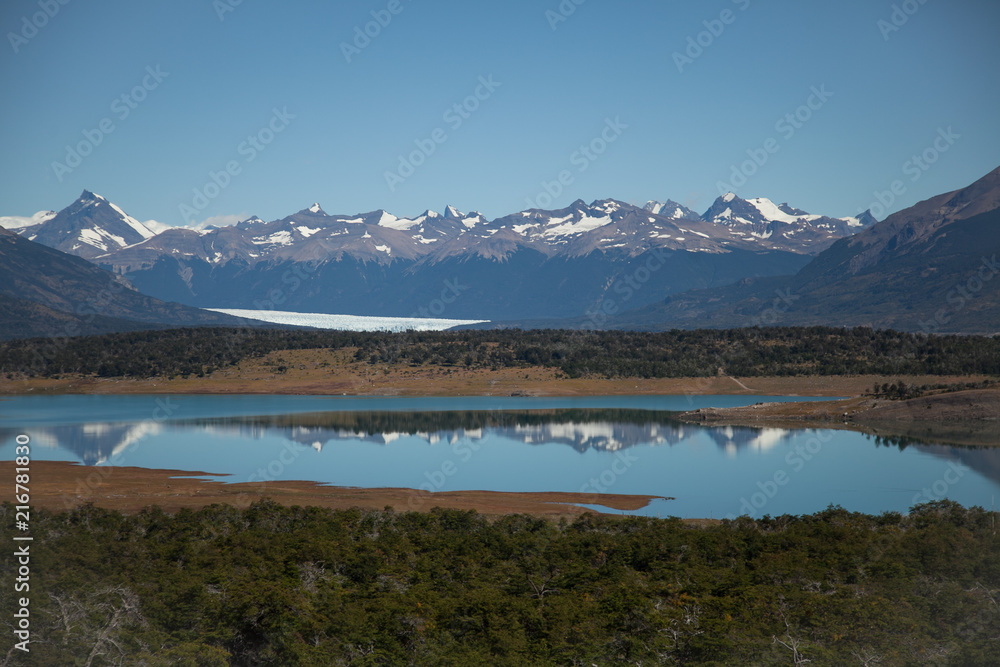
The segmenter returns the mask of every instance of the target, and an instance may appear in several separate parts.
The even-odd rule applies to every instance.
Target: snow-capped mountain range
[[[255,216],[225,227],[152,229],[104,197],[87,191],[57,214],[39,213],[37,222],[16,228],[21,237],[82,258],[125,278],[139,291],[160,300],[202,308],[266,310],[333,314],[487,320],[586,316],[595,327],[621,308],[636,308],[687,290],[725,285],[748,278],[795,273],[825,247],[871,224],[870,216],[840,219],[809,214],[766,199],[743,200],[732,194],[719,198],[703,216],[671,200],[636,206],[618,200],[576,201],[559,210],[529,209],[491,220],[478,212],[464,213],[448,205],[443,214],[428,210],[414,217],[400,217],[384,210],[348,215],[326,213],[318,202],[277,220],[266,221]]]
[[[163,256],[196,259],[219,265],[235,260],[253,264],[262,261],[336,261],[347,255],[366,261],[423,260],[434,261],[457,255],[473,255],[500,260],[526,247],[547,255],[585,256],[593,252],[623,252],[633,255],[652,248],[720,253],[736,248],[755,251],[785,251],[811,255],[875,222],[867,212],[859,217],[837,218],[811,214],[764,198],[744,200],[731,193],[718,198],[702,216],[673,201],[649,201],[642,208],[609,198],[587,204],[579,200],[559,210],[530,209],[490,221],[478,211],[466,214],[448,205],[441,214],[428,210],[413,218],[399,217],[383,210],[351,215],[329,215],[316,203],[291,215],[268,222],[255,216],[229,227],[151,229],[152,223],[142,223],[102,196],[85,191],[74,203],[57,213],[43,211],[30,218],[5,218],[18,233],[33,241],[110,266],[122,274],[150,266]]]
[[[805,227],[816,230],[825,230],[837,236],[848,236],[877,222],[868,210],[858,217],[834,218],[809,214],[802,210],[791,207],[785,203],[777,205],[767,198],[742,199],[730,192],[716,200],[702,218],[744,233],[746,238],[770,239],[774,234],[788,238],[799,232],[799,228]]]
[[[773,312],[775,297],[795,293],[795,306],[781,313],[782,325],[870,326],[929,332],[996,333],[998,288],[987,280],[1000,226],[1000,171],[999,167],[967,187],[933,197],[876,223],[869,213],[847,219],[819,216],[763,198],[745,199],[726,193],[701,216],[670,200],[640,207],[615,200],[577,201],[555,212],[531,209],[493,220],[447,207],[442,215],[431,211],[406,219],[381,210],[351,216],[329,215],[317,204],[270,223],[254,216],[231,226],[208,229],[151,229],[105,199],[88,191],[65,210],[5,220],[17,233],[0,228],[0,306],[8,316],[0,319],[0,336],[17,337],[132,330],[162,326],[239,326],[243,322],[203,309],[247,309],[304,313],[489,320],[492,326],[647,329],[751,326]],[[979,270],[982,284],[974,299],[953,298],[948,286],[967,284],[970,270]],[[102,299],[99,315],[92,315],[96,298]]]

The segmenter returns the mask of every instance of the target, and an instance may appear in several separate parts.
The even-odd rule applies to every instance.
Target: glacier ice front
[[[384,331],[388,332],[419,331],[437,331],[449,329],[458,326],[488,322],[490,320],[468,320],[433,318],[392,317],[313,313],[302,313],[282,311],[240,309],[227,309],[209,308],[208,310],[242,318],[278,324],[350,331]]]

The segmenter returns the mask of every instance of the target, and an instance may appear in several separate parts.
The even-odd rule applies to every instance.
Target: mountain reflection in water
[[[342,442],[362,442],[385,446],[405,436],[416,437],[431,445],[483,440],[492,436],[532,445],[564,444],[581,453],[591,451],[613,452],[639,446],[674,446],[697,433],[703,434],[727,454],[734,455],[743,450],[766,450],[780,443],[793,429],[759,427],[694,425],[677,421],[674,412],[612,408],[579,408],[573,409],[466,411],[343,411],[201,418],[168,422],[94,423],[57,425],[32,431],[34,442],[66,450],[88,466],[107,462],[145,439],[168,431],[209,434],[258,440],[270,435],[319,451]],[[914,449],[958,461],[1000,482],[1000,449],[976,447],[949,447],[947,442],[919,436],[865,436],[877,446]],[[0,439],[7,440],[16,434],[0,428]]]
[[[998,436],[988,428],[950,425],[945,439],[912,424],[865,433],[830,424],[808,427],[712,426],[679,422],[665,407],[686,406],[684,397],[610,397],[579,406],[553,405],[550,399],[496,401],[439,399],[410,402],[397,399],[346,400],[286,397],[251,397],[246,400],[212,397],[184,398],[184,409],[169,419],[149,419],[154,402],[123,397],[60,397],[51,400],[17,399],[0,406],[0,448],[10,458],[17,433],[30,433],[33,460],[68,460],[90,465],[211,472],[224,482],[302,480],[347,487],[391,487],[429,490],[553,491],[650,495],[674,500],[655,500],[637,513],[693,517],[814,512],[834,503],[859,512],[906,511],[911,505],[944,496],[964,504],[989,506],[1000,493],[1000,447],[949,446],[951,442],[996,442]],[[705,404],[726,402],[726,397],[700,397]]]

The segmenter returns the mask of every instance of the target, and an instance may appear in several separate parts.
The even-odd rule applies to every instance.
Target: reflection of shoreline
[[[230,433],[260,437],[266,432],[277,434],[289,440],[321,450],[324,445],[333,441],[360,441],[386,445],[404,437],[417,437],[431,445],[495,437],[531,445],[564,444],[579,452],[596,451],[611,452],[637,446],[676,445],[698,433],[704,433],[730,455],[744,449],[768,450],[789,435],[789,430],[749,427],[694,427],[675,421],[673,412],[621,409],[585,408],[520,411],[378,412],[330,412],[186,421],[190,424],[234,429]]]
[[[186,421],[186,424],[232,429],[233,433],[245,434],[262,428],[293,441],[319,450],[328,443],[338,441],[359,441],[385,445],[404,437],[416,437],[431,445],[441,443],[454,444],[461,440],[481,440],[491,436],[529,444],[566,444],[581,452],[590,450],[613,451],[640,444],[675,444],[684,438],[684,427],[673,423],[672,413],[640,410],[583,408],[538,410],[414,412],[329,412]]]
[[[406,438],[416,438],[431,446],[499,439],[531,445],[566,445],[578,452],[615,452],[638,446],[672,446],[700,435],[732,457],[744,452],[763,452],[778,446],[801,429],[844,429],[864,433],[878,446],[904,448],[915,445],[941,445],[938,440],[916,436],[900,436],[858,428],[848,428],[842,423],[782,422],[763,421],[750,425],[679,422],[674,412],[614,408],[575,408],[571,409],[415,412],[387,411],[345,411],[203,418],[160,423],[153,421],[64,425],[33,429],[35,442],[69,451],[86,465],[99,465],[149,437],[175,432],[182,435],[194,433],[259,440],[270,436],[321,452],[329,445],[355,441],[386,447]],[[1000,481],[1000,465],[988,455],[970,456],[947,453],[989,477]],[[0,428],[0,442],[13,438],[15,432]]]
[[[944,462],[957,462],[973,470],[979,474],[1000,484],[1000,456],[997,456],[994,448],[982,447],[978,448],[966,447],[956,447],[924,445],[915,445],[916,450],[930,455],[940,459]]]

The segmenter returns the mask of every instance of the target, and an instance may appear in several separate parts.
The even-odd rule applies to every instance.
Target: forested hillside
[[[265,501],[243,510],[220,505],[170,516],[154,508],[131,516],[87,506],[66,513],[32,512],[30,654],[13,658],[18,665],[456,665],[791,665],[796,658],[819,665],[995,665],[1000,651],[1000,544],[989,512],[944,501],[915,507],[909,514],[860,515],[834,507],[812,516],[736,520],[705,528],[686,527],[681,521],[587,515],[567,524],[516,515],[492,519],[469,512],[437,510],[427,513],[287,508]],[[3,537],[10,543],[14,508],[3,504]],[[0,599],[4,617],[13,618],[14,598],[9,587]],[[5,558],[1,567],[6,581],[15,579],[16,558]]]

